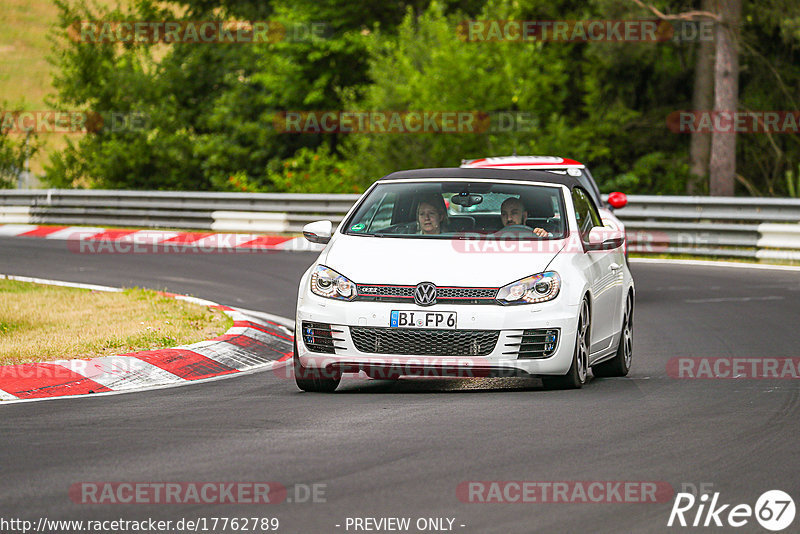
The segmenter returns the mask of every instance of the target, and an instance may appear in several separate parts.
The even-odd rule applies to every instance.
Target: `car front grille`
[[[391,286],[369,285],[358,285],[358,295],[361,296],[388,297],[413,298],[414,288],[416,286]]]
[[[343,333],[343,331],[334,329],[328,324],[302,321],[302,335],[304,343],[310,352],[335,354],[335,350],[334,341],[344,341],[343,339],[334,337],[335,333]]]
[[[464,304],[497,304],[495,297],[499,288],[482,288],[437,286],[437,303]],[[356,300],[388,302],[413,303],[415,286],[358,284],[357,288],[358,292]]]
[[[484,356],[490,354],[495,348],[499,335],[499,331],[476,330],[452,330],[408,329],[369,327],[350,327],[350,333],[356,348],[361,352],[367,353],[409,355],[464,356]]]
[[[444,299],[494,299],[497,293],[497,288],[468,288],[442,287],[437,289],[437,298]]]
[[[511,335],[507,336],[510,342],[505,344],[505,346],[513,349],[502,353],[517,355],[517,359],[542,359],[552,356],[555,352],[557,346],[560,330],[555,328],[550,329],[532,329],[524,330],[521,335]]]

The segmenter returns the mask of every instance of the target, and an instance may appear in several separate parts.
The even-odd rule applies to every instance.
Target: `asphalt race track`
[[[28,519],[189,519],[223,517],[278,517],[281,533],[355,532],[345,527],[348,517],[403,517],[452,519],[455,532],[663,532],[706,529],[667,528],[673,499],[658,503],[470,503],[459,500],[456,488],[465,481],[661,481],[680,491],[683,484],[710,484],[722,503],[753,505],[764,490],[781,489],[800,501],[800,380],[689,380],[668,377],[667,362],[674,357],[797,357],[800,320],[800,272],[633,263],[637,292],[633,368],[626,379],[594,379],[579,391],[544,391],[535,379],[402,379],[398,383],[345,378],[335,395],[301,393],[292,381],[267,372],[181,387],[120,395],[0,405],[0,516]],[[192,294],[227,304],[292,317],[298,279],[316,255],[301,253],[170,255],[88,255],[69,252],[64,241],[0,238],[0,273],[120,286],[140,286]],[[276,481],[286,486],[324,484],[324,495],[312,503],[198,505],[194,504],[76,504],[70,499],[69,486],[87,481],[132,482]],[[736,532],[766,532],[753,520]]]

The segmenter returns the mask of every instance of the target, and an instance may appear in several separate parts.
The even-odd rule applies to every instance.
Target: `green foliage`
[[[461,159],[517,153],[566,156],[589,164],[602,190],[622,189],[628,193],[684,193],[687,176],[689,136],[669,133],[665,119],[671,112],[691,108],[697,43],[468,42],[459,37],[459,24],[466,20],[608,20],[652,18],[652,13],[625,0],[403,0],[395,3],[364,0],[167,0],[136,0],[127,10],[90,7],[86,0],[57,0],[61,14],[54,41],[53,60],[57,68],[54,102],[60,109],[81,109],[146,117],[137,128],[104,128],[72,141],[50,160],[46,181],[56,187],[313,192],[358,192],[380,175],[403,168],[458,165]],[[742,35],[741,107],[746,110],[796,110],[800,104],[800,6],[793,0],[745,1]],[[289,29],[284,40],[257,44],[136,44],[80,43],[68,37],[73,21],[84,20],[271,20]],[[490,128],[464,133],[366,133],[288,134],[273,128],[276,112],[305,110],[471,112],[494,118]],[[797,135],[738,135],[738,169],[741,192],[796,196],[800,146]],[[663,12],[673,14],[700,8],[699,0],[659,0],[650,2]],[[322,33],[295,38],[291,28],[309,28],[312,23],[322,24]],[[500,115],[518,119],[512,128],[498,122]]]
[[[796,169],[788,169],[785,174],[786,179],[787,189],[788,196],[795,198],[800,197],[800,165]]]
[[[25,170],[27,161],[38,151],[39,147],[38,140],[34,133],[18,138],[14,138],[10,136],[9,126],[0,123],[0,189],[16,187],[19,174]],[[13,112],[4,112],[10,117]]]
[[[689,176],[689,166],[685,155],[677,156],[673,154],[658,152],[653,152],[640,158],[635,162],[630,171],[601,182],[601,192],[608,193],[614,191],[634,191],[646,194],[656,194],[679,195],[684,194],[686,181]]]
[[[747,2],[743,3],[742,62],[740,81],[740,110],[800,110],[800,4],[790,0],[764,0],[760,2]],[[772,196],[795,196],[797,191],[787,178],[795,173],[800,165],[800,135],[788,133],[774,134],[754,134],[738,136],[737,159],[737,173],[745,178],[751,185],[746,192],[753,194],[753,189],[760,194]]]
[[[327,192],[350,193],[361,193],[373,182],[372,178],[359,178],[350,162],[344,161],[330,152],[326,145],[322,145],[316,151],[306,148],[299,149],[293,157],[271,164],[268,175],[276,190],[281,192],[296,193],[323,193]]]
[[[689,90],[676,91],[682,80],[681,50],[649,43],[630,51],[631,45],[567,43],[462,42],[455,31],[459,18],[445,15],[436,2],[419,17],[409,12],[395,35],[378,34],[369,46],[371,84],[349,102],[353,108],[371,110],[478,110],[496,117],[498,113],[514,113],[529,120],[505,131],[498,122],[490,133],[381,135],[375,134],[351,135],[346,141],[345,156],[360,167],[362,174],[378,176],[399,168],[458,165],[462,158],[523,153],[572,157],[592,165],[602,187],[604,178],[631,172],[631,163],[657,151],[680,152],[683,139],[665,136],[665,117],[669,110],[680,108],[681,99],[690,99]],[[552,2],[531,2],[521,7],[505,2],[490,2],[480,18],[487,20],[510,19],[551,20]],[[561,14],[563,18],[602,18],[603,14],[580,6],[575,11]],[[628,180],[630,193],[653,191],[649,179]],[[647,83],[637,80],[636,67],[651,70]],[[663,101],[663,94],[671,94],[672,104]],[[652,158],[643,160],[642,166],[652,165]],[[639,176],[645,167],[639,167],[632,176]]]
[[[54,80],[58,106],[92,110],[106,117],[116,113],[126,117],[144,117],[144,121],[132,126],[116,128],[107,127],[83,137],[52,157],[46,180],[52,185],[131,189],[177,189],[200,190],[212,189],[212,174],[207,171],[208,144],[206,138],[214,127],[212,110],[217,99],[238,83],[243,65],[252,59],[253,49],[248,47],[179,43],[170,45],[82,42],[70,38],[71,25],[78,20],[134,21],[139,20],[180,20],[190,18],[150,0],[138,0],[130,10],[92,9],[82,0],[73,5],[57,0],[60,10],[60,20],[53,47],[53,61],[60,69]],[[226,145],[215,146],[217,152],[224,153]],[[159,60],[154,59],[157,54],[164,54]]]
[[[495,118],[487,132],[482,129],[467,133],[373,134],[352,134],[345,142],[344,155],[360,167],[364,175],[378,176],[400,168],[459,165],[461,159],[511,152],[516,148],[521,149],[541,136],[539,125],[548,123],[558,112],[565,98],[567,79],[556,48],[537,44],[530,47],[516,43],[503,42],[497,43],[465,42],[459,38],[456,28],[463,16],[447,16],[440,4],[434,3],[418,17],[409,10],[396,34],[378,33],[369,43],[371,84],[346,97],[347,109],[377,111],[410,110],[426,112],[462,111],[482,113]],[[497,119],[499,112],[516,116],[516,112],[525,112],[526,123],[510,129],[503,128]]]

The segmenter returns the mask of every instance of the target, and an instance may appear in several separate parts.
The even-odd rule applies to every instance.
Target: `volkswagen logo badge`
[[[428,306],[436,304],[437,289],[433,283],[427,282],[422,282],[416,286],[414,293],[414,299],[416,304],[420,306]]]

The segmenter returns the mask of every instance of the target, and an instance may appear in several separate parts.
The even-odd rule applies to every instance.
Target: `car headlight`
[[[524,304],[545,302],[554,299],[558,295],[561,283],[559,275],[555,272],[545,272],[527,277],[507,285],[499,289],[496,299],[504,304]]]
[[[351,300],[355,298],[357,292],[355,284],[347,278],[334,270],[322,265],[317,265],[314,270],[311,277],[311,291],[315,294],[323,297],[342,300]]]

